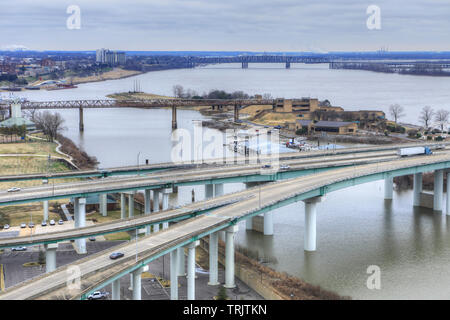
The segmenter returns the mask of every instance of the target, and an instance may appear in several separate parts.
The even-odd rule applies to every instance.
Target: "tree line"
[[[441,132],[448,131],[444,129],[448,123],[449,125],[450,117],[450,111],[445,109],[434,110],[429,106],[423,107],[419,116],[419,120],[426,130],[430,129],[433,123],[439,127]],[[394,104],[389,107],[389,111],[390,115],[394,118],[394,122],[397,123],[398,120],[405,115],[405,111],[404,107],[398,104]]]
[[[217,89],[211,90],[207,93],[199,94],[197,91],[190,89],[185,90],[183,86],[179,85],[173,85],[173,93],[174,97],[178,98],[189,99],[251,99],[255,97],[248,94],[242,91],[227,92],[223,90],[219,90]],[[272,96],[267,93],[262,95],[262,99],[272,99]]]

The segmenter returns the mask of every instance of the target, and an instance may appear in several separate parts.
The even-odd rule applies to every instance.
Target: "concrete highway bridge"
[[[435,171],[434,207],[435,211],[442,211],[443,190],[443,178],[444,172],[450,182],[450,152],[444,151],[430,156],[419,156],[332,169],[272,183],[227,195],[217,195],[215,198],[189,205],[208,212],[175,224],[160,231],[156,231],[144,237],[85,258],[9,288],[0,295],[0,299],[84,299],[90,293],[112,283],[113,299],[120,299],[119,278],[132,273],[133,299],[140,299],[141,273],[148,263],[163,255],[170,254],[171,299],[178,299],[177,285],[178,277],[187,271],[188,285],[188,299],[195,299],[195,248],[200,238],[209,236],[210,272],[210,285],[217,285],[217,252],[219,232],[226,231],[225,287],[234,288],[234,244],[233,239],[239,222],[244,220],[251,225],[251,218],[261,214],[265,215],[264,224],[271,219],[271,210],[299,201],[305,201],[305,213],[304,249],[313,252],[316,248],[316,203],[323,200],[327,193],[363,183],[379,180],[385,180],[385,199],[392,199],[392,177],[410,174],[414,174],[414,205],[419,205],[422,172]],[[67,282],[74,269],[80,274],[80,287],[75,287]],[[180,211],[166,210],[158,214],[159,219],[165,219],[171,215],[182,215]],[[82,214],[84,209],[83,199],[78,197],[75,216]],[[116,251],[124,252],[125,257],[117,260],[109,260],[109,255]],[[113,222],[107,226],[97,225],[99,234],[114,226]],[[188,250],[187,266],[184,265],[184,250],[185,246]],[[450,214],[449,203],[449,193],[447,193],[447,214]],[[213,209],[206,209],[214,203],[221,205]],[[124,220],[123,224],[133,225],[132,220]],[[55,235],[48,234],[41,236],[51,239]],[[48,243],[47,252],[54,250]],[[185,210],[196,210],[192,207]],[[140,228],[143,224],[135,227]]]
[[[234,119],[236,123],[239,119],[239,111],[242,107],[252,105],[274,105],[277,101],[273,99],[188,99],[168,98],[166,99],[149,99],[141,100],[137,99],[129,100],[100,99],[96,100],[79,100],[57,101],[32,101],[20,102],[21,109],[30,109],[34,110],[51,109],[79,109],[79,130],[84,132],[84,123],[83,110],[86,108],[156,108],[171,107],[172,111],[172,128],[177,128],[177,107],[190,107],[209,106],[215,108],[221,109],[225,106],[234,106]],[[0,108],[11,110],[12,105],[16,103],[12,101],[0,104]]]
[[[171,263],[171,282],[176,284],[179,275],[184,274],[184,247],[188,247],[188,299],[195,299],[195,248],[199,238],[208,236],[210,248],[210,285],[217,285],[217,242],[219,231],[226,231],[226,287],[234,287],[234,250],[233,237],[239,221],[245,220],[248,228],[252,228],[252,217],[264,214],[264,234],[273,235],[272,210],[297,201],[305,201],[305,212],[304,249],[313,252],[316,248],[316,203],[323,200],[326,193],[363,183],[383,179],[385,183],[385,199],[392,199],[393,189],[393,177],[414,173],[414,205],[421,205],[421,178],[423,172],[435,171],[435,189],[433,197],[433,208],[437,211],[443,211],[443,174],[450,180],[450,151],[441,149],[430,156],[419,156],[407,158],[393,157],[392,153],[369,155],[360,162],[349,165],[349,158],[323,159],[309,159],[310,163],[296,163],[293,159],[289,170],[284,172],[262,173],[259,166],[252,165],[234,166],[220,170],[208,168],[189,173],[172,174],[171,182],[156,172],[147,176],[121,179],[100,179],[93,182],[55,185],[55,190],[48,187],[30,188],[14,195],[0,194],[0,204],[4,205],[71,196],[75,196],[75,226],[79,229],[35,236],[27,241],[19,238],[1,239],[0,246],[7,247],[20,244],[26,245],[46,243],[48,266],[52,267],[46,274],[7,289],[0,299],[50,299],[85,298],[90,293],[109,284],[113,284],[113,298],[118,300],[120,291],[118,279],[127,274],[133,274],[133,299],[140,299],[140,273],[147,264],[162,255],[169,254]],[[122,216],[123,220],[84,228],[85,210],[85,196],[91,193],[124,192],[145,189],[145,216],[137,218]],[[99,253],[55,270],[54,266],[55,242],[75,238],[77,247],[83,251],[83,240],[78,237],[147,227],[147,237]],[[185,207],[169,210],[164,195],[172,185],[205,184],[207,200],[191,204]],[[270,183],[232,194],[223,195],[223,183],[237,181],[275,181]],[[155,188],[163,188],[163,212],[150,212],[150,190],[159,196],[153,199],[158,203],[160,190]],[[78,290],[66,284],[68,273],[76,267],[81,276],[81,285]],[[114,261],[109,259],[109,253],[118,250],[125,253],[125,257]],[[322,166],[323,170],[318,170],[318,160],[334,162],[334,167]],[[177,285],[171,287],[171,299],[178,299]],[[450,201],[448,192],[446,213],[450,215]],[[168,229],[168,223],[176,220],[187,219],[172,225]],[[304,173],[308,165],[315,170]],[[159,231],[159,225],[162,221],[164,230]],[[346,157],[350,155],[338,155],[333,157]],[[152,234],[149,226],[153,226]]]
[[[204,160],[204,163],[194,161],[184,162],[172,162],[131,166],[70,171],[46,173],[42,173],[11,175],[6,175],[0,176],[0,182],[7,182],[37,180],[68,179],[69,178],[102,178],[127,175],[138,175],[164,171],[165,170],[180,170],[197,168],[201,166],[208,167],[208,164],[229,165],[251,163],[262,163],[272,161],[273,155],[245,156],[239,156],[231,158],[212,159]],[[358,154],[369,153],[373,153],[361,157],[388,156],[396,156],[398,148],[414,147],[418,145],[417,143],[408,143],[399,145],[385,145],[364,147],[346,148],[330,150],[327,149],[302,152],[278,153],[278,160],[283,162],[288,160],[303,159],[321,158],[325,157],[343,155],[353,155],[353,159],[358,159]],[[419,144],[422,146],[427,146],[432,150],[450,145],[450,143],[443,143],[427,142]]]

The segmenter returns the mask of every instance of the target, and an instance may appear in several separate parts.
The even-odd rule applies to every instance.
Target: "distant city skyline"
[[[0,50],[23,48],[34,50],[95,50],[99,48],[109,48],[113,50],[140,51],[284,51],[288,52],[375,51],[383,48],[392,51],[450,51],[450,3],[438,0],[405,0],[393,1],[383,0],[374,2],[353,0],[334,1],[330,0],[311,1],[299,0],[251,0],[244,2],[233,0],[226,1],[208,0],[157,0],[143,1],[133,0],[125,2],[116,0],[87,1],[43,0],[37,2],[29,0],[13,3],[0,0],[2,4],[0,14]],[[368,29],[367,22],[370,16],[366,11],[371,4],[380,8],[381,29]],[[80,29],[69,29],[66,22],[71,15],[66,9],[74,4],[81,9]]]

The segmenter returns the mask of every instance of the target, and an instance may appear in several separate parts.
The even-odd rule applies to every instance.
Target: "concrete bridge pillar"
[[[393,177],[386,177],[384,183],[385,187],[384,192],[384,196],[385,200],[392,200],[393,198]]]
[[[177,113],[176,106],[172,106],[172,129],[176,129],[177,127]]]
[[[214,184],[214,197],[222,196],[224,193],[224,185],[222,184]]]
[[[199,241],[198,240],[193,242],[188,245],[188,255],[187,276],[187,300],[195,300],[195,247],[199,245]]]
[[[144,214],[147,215],[151,213],[151,190],[149,189],[145,189],[144,192]],[[145,234],[147,235],[151,234],[151,226],[146,226],[146,230]]]
[[[100,212],[105,218],[107,215],[107,195],[106,193],[104,194],[100,194],[99,197],[99,202]]]
[[[212,184],[205,184],[205,198],[208,199],[213,198],[214,196],[214,185]]]
[[[49,207],[49,205],[48,200],[44,200],[43,203],[43,221],[48,221]],[[41,182],[45,185],[49,184],[48,183],[48,180],[45,179]]]
[[[75,228],[80,228],[85,227],[85,223],[86,209],[85,210],[86,203],[86,199],[77,197],[75,198],[74,199],[74,211]],[[83,254],[87,253],[86,248],[86,240],[87,239],[84,238],[80,239],[76,239],[75,242],[79,254]]]
[[[239,118],[239,110],[240,106],[238,105],[234,105],[234,122],[238,122]]]
[[[315,197],[305,200],[304,199],[305,205],[305,214],[304,247],[304,251],[316,251],[316,204],[322,201],[324,197],[320,197]]]
[[[234,255],[235,257],[234,240],[234,236],[238,229],[238,225],[234,225],[226,228],[226,241],[225,260],[226,258],[225,265],[225,283],[224,288],[235,288],[235,262]]]
[[[112,282],[112,300],[120,300],[120,279],[116,279],[116,280]]]
[[[214,286],[219,284],[218,279],[218,232],[214,232],[209,235],[209,280],[208,285]]]
[[[141,300],[141,280],[142,268],[139,268],[132,273],[133,275],[133,288],[132,299],[135,300]]]
[[[433,206],[433,210],[436,211],[442,211],[443,190],[443,170],[435,170],[434,173],[434,189]]]
[[[46,264],[46,273],[48,273],[54,271],[56,268],[56,251],[58,247],[58,243],[53,243],[49,244],[45,244],[44,246],[45,248]]]
[[[134,215],[134,195],[133,193],[129,193],[128,196],[128,214],[129,218],[133,217]]]
[[[450,215],[450,171],[448,172],[447,173],[447,184],[446,203],[446,215]]]
[[[178,251],[177,249],[170,251],[170,290],[171,300],[178,300],[178,259],[177,254],[178,256]]]
[[[84,123],[83,108],[79,108],[79,131],[82,132],[84,131]]]
[[[172,191],[172,189],[170,188],[165,188],[167,189],[163,189],[162,196],[162,210],[168,210],[169,208],[169,195]],[[169,223],[168,222],[164,222],[163,225],[163,229],[167,229],[169,227]]]
[[[178,269],[177,267],[178,276],[186,276],[185,265],[185,256],[184,247],[180,247],[176,250],[178,251],[177,255],[178,263]]]
[[[413,205],[416,206],[420,206],[420,195],[422,191],[422,173],[416,173],[415,175],[414,173],[413,192]]]
[[[249,217],[251,218],[248,218],[245,220],[246,230],[253,230],[253,217]]]
[[[121,219],[125,219],[126,217],[126,198],[124,193],[122,193],[120,194],[121,198],[120,202],[121,208]]]
[[[273,235],[274,231],[273,230],[273,212],[271,211],[264,213],[264,235]]]
[[[153,212],[159,212],[159,198],[160,190],[156,189],[154,189],[153,192]],[[153,232],[158,232],[160,229],[160,224],[154,224],[153,227]]]

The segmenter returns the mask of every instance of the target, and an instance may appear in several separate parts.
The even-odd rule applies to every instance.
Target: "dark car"
[[[283,128],[279,125],[278,125],[273,128],[277,129],[279,129]]]
[[[34,228],[35,224],[34,226],[34,223],[30,222],[28,225],[29,228]]]
[[[124,254],[120,252],[115,252],[110,255],[110,259],[114,259],[113,260],[120,258],[124,256]]]
[[[263,165],[262,168],[264,169],[271,168],[271,165],[265,164],[267,165]]]
[[[90,236],[89,241],[96,241],[96,238],[95,237],[91,237]]]

